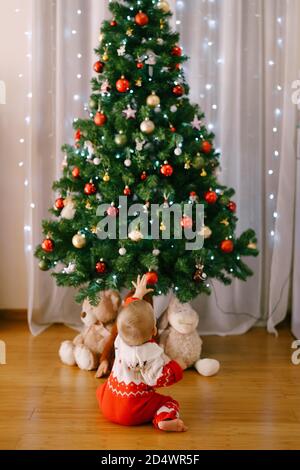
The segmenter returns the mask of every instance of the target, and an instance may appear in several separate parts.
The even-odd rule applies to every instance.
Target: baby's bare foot
[[[185,425],[183,421],[180,419],[175,419],[173,420],[165,421],[161,421],[158,425],[159,429],[166,432],[186,432],[188,429]]]

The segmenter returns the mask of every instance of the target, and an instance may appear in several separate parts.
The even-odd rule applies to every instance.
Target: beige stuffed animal
[[[202,341],[197,330],[199,319],[197,312],[187,303],[183,304],[175,297],[173,297],[168,308],[159,321],[158,326],[160,335],[159,344],[164,348],[166,355],[172,359],[181,358],[186,365],[186,368],[195,367],[199,374],[209,377],[216,374],[220,368],[219,362],[213,359],[200,359],[202,348]]]
[[[81,318],[85,326],[83,332],[77,336],[73,341],[64,341],[61,345],[59,351],[59,355],[62,362],[67,365],[72,366],[77,365],[80,369],[89,371],[97,369],[100,363],[100,358],[106,343],[110,337],[111,331],[115,323],[121,302],[121,297],[117,291],[108,290],[101,293],[100,301],[97,307],[92,306],[87,299],[84,301]]]

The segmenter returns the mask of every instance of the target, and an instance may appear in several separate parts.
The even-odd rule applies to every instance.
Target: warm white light
[[[20,166],[18,167],[23,167],[24,166],[24,162],[22,161],[21,162],[20,161],[18,165]]]
[[[75,35],[77,34],[77,31],[76,30],[72,30],[72,34]]]
[[[278,130],[275,126],[273,129],[273,133],[277,133],[278,131]]]
[[[278,214],[279,213],[275,212],[274,211],[273,216],[276,220],[278,218]]]
[[[36,207],[34,203],[31,203],[30,206],[33,210],[35,207]]]
[[[274,151],[274,155],[275,157],[279,157],[279,151],[275,150],[277,151]]]
[[[268,173],[269,175],[273,175],[274,173],[274,171],[273,170],[269,170]]]
[[[82,13],[82,12],[79,8],[77,11],[78,16],[79,15],[83,14]]]
[[[82,58],[82,54],[80,53],[78,53],[77,56],[78,59],[81,59]]]
[[[22,145],[25,141],[24,137],[23,139],[22,137],[19,141]]]
[[[218,107],[215,103],[213,106],[212,104],[212,109],[217,110],[218,108]]]
[[[270,194],[269,198],[270,200],[274,200],[275,197],[274,194]]]
[[[82,75],[81,74],[77,74],[77,78],[80,79],[82,78]]]
[[[80,96],[77,94],[76,93],[73,97],[74,101],[79,101],[80,100]]]
[[[206,84],[206,88],[207,90],[211,90],[212,86],[212,84]]]

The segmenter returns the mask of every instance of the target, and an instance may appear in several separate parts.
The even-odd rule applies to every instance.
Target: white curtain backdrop
[[[252,226],[258,234],[260,257],[249,261],[255,275],[246,284],[235,280],[231,288],[212,281],[213,296],[196,299],[193,303],[200,315],[201,334],[241,334],[258,322],[268,325],[269,332],[275,332],[275,327],[287,315],[293,268],[294,217],[296,186],[296,126],[297,108],[291,101],[291,84],[298,77],[299,60],[297,49],[299,38],[300,5],[298,0],[172,0],[174,26],[180,31],[184,50],[191,58],[185,69],[191,86],[191,99],[200,104],[206,113],[207,123],[216,134],[217,144],[222,153],[221,181],[236,188],[239,220],[238,232]],[[73,142],[72,120],[76,117],[87,116],[84,108],[89,96],[92,65],[95,60],[93,49],[97,44],[101,21],[108,16],[108,0],[31,0],[32,33],[30,43],[32,58],[28,68],[33,94],[31,101],[30,147],[28,154],[25,240],[28,274],[29,304],[29,324],[33,334],[37,334],[54,322],[62,322],[78,328],[80,307],[74,303],[72,290],[58,289],[49,275],[39,271],[32,249],[41,239],[40,223],[53,199],[51,188],[53,180],[59,177],[63,156],[59,149],[64,142]],[[300,335],[300,300],[294,295],[293,326],[295,334]],[[161,314],[169,299],[157,299],[156,304],[157,315]],[[294,293],[299,285],[299,265],[294,269]],[[299,253],[299,216],[295,250]]]

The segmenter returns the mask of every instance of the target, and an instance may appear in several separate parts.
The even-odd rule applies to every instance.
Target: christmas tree
[[[203,113],[199,107],[190,103],[188,98],[189,88],[185,80],[182,66],[186,59],[179,44],[179,35],[171,31],[169,24],[170,8],[167,1],[147,0],[128,0],[110,3],[111,19],[103,23],[96,52],[98,59],[93,68],[97,75],[92,80],[92,93],[89,103],[89,119],[74,120],[75,144],[64,146],[63,177],[52,186],[57,196],[50,220],[43,221],[44,241],[36,250],[40,269],[47,271],[53,268],[53,274],[59,286],[71,286],[78,289],[77,302],[87,298],[96,303],[99,292],[109,288],[117,289],[130,288],[137,275],[147,273],[149,285],[153,286],[156,295],[167,293],[171,288],[181,301],[189,301],[202,293],[211,293],[207,278],[215,278],[228,285],[234,276],[244,281],[252,273],[241,257],[257,255],[255,233],[250,229],[237,238],[235,234],[237,220],[233,189],[219,185],[216,174],[220,156],[214,149],[214,136],[205,126]],[[126,197],[128,204],[141,203],[146,214],[154,203],[166,207],[177,204],[181,206],[203,204],[205,212],[205,224],[200,231],[205,240],[204,246],[197,250],[186,250],[186,239],[176,237],[173,229],[168,240],[164,235],[166,228],[161,218],[158,238],[143,235],[139,224],[133,225],[135,217],[129,217],[128,238],[104,239],[99,236],[99,221],[110,219],[118,226],[120,222],[120,196]],[[194,221],[183,212],[181,230],[192,229]],[[97,210],[100,203],[107,203],[107,212],[101,216]]]

